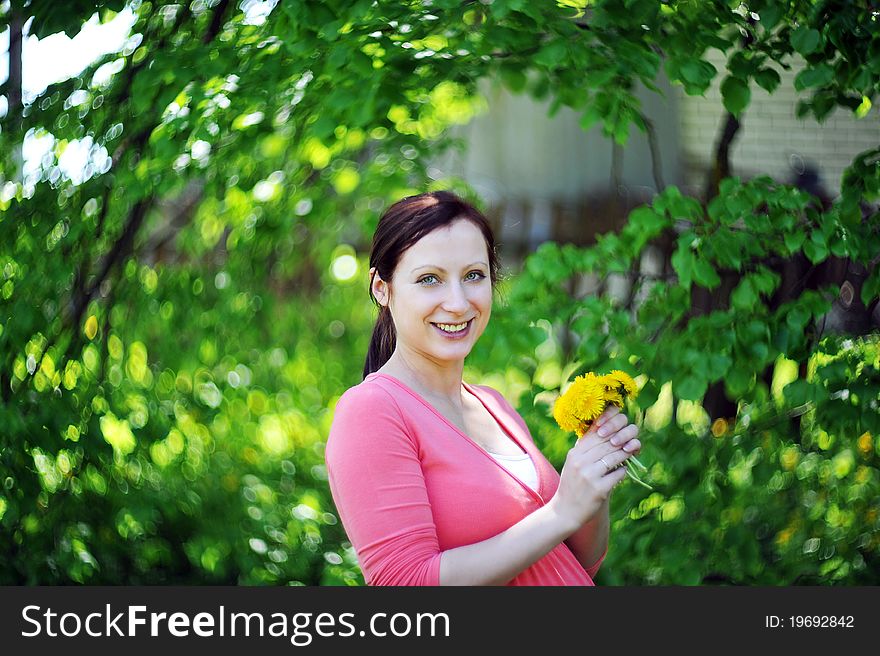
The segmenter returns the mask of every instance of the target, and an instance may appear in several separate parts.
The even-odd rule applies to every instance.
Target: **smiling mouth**
[[[473,318],[466,322],[455,324],[442,324],[434,322],[431,322],[435,327],[443,333],[450,336],[461,335],[468,333],[473,321]],[[440,326],[442,325],[447,327],[464,325],[464,327],[457,330],[448,330]]]

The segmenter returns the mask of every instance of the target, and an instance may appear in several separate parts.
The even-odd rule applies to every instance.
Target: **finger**
[[[615,449],[603,454],[598,453],[594,454],[596,464],[603,474],[607,474],[625,463],[631,454],[619,449]]]
[[[614,446],[621,446],[625,444],[629,441],[637,437],[639,432],[639,427],[634,424],[627,424],[621,428],[615,433],[608,437],[608,441]]]
[[[616,416],[621,415],[622,410],[613,404],[606,407],[606,408],[599,417],[592,421],[589,428],[580,436],[583,437],[596,434],[600,429]],[[600,436],[604,438],[607,434],[606,433]]]
[[[621,451],[621,446],[613,446],[608,439],[602,438],[591,439],[581,440],[581,448],[575,452],[576,457],[584,459],[588,461],[594,461],[609,454]]]
[[[594,421],[584,433],[582,433],[581,437],[586,437],[592,435],[596,433],[599,427],[597,421]]]
[[[586,448],[591,445],[594,445],[599,442],[603,442],[607,440],[607,438],[599,435],[598,431],[600,427],[596,419],[584,433],[582,433],[578,441],[582,448]]]
[[[628,418],[623,413],[617,413],[600,426],[597,433],[599,437],[606,439],[626,426],[629,422]]]
[[[572,450],[579,457],[587,457],[594,459],[611,452],[621,449],[637,437],[639,430],[638,426],[630,424],[606,437],[601,437],[597,434],[587,432]],[[636,439],[636,443],[626,449],[627,453],[634,454],[642,445]],[[598,449],[591,456],[587,456],[593,449]]]
[[[612,482],[612,488],[622,481],[627,477],[627,471],[625,467],[620,467],[622,468],[612,471],[608,476]]]
[[[627,477],[627,470],[625,466],[615,469],[602,476],[599,483],[604,486],[609,492],[620,482]]]
[[[612,404],[607,407],[594,423],[595,426],[600,427],[604,424],[610,419],[621,412],[620,408]]]
[[[637,439],[632,439],[627,443],[623,445],[622,449],[629,454],[634,455],[640,452],[641,448],[641,442]]]

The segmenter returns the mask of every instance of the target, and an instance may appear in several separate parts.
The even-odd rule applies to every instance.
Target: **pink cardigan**
[[[485,540],[499,534],[546,503],[558,488],[559,474],[537,448],[523,419],[499,392],[488,386],[463,384],[464,389],[479,399],[510,437],[530,455],[537,469],[539,485],[537,493],[519,480],[401,380],[383,373],[371,373],[359,384],[345,391],[337,402],[326,448],[326,462],[331,490],[341,521],[355,550],[368,585],[439,585],[440,558],[445,550]],[[563,542],[514,578],[508,585],[595,585],[592,580],[608,550],[586,571]]]

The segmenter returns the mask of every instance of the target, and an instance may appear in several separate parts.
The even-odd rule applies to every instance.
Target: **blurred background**
[[[609,585],[792,584],[877,584],[880,547],[878,432],[877,191],[880,114],[872,105],[880,76],[880,33],[867,3],[820,9],[829,3],[763,1],[734,12],[723,2],[696,16],[685,3],[561,1],[531,8],[522,2],[293,2],[210,0],[186,2],[0,1],[0,399],[0,583],[362,585],[363,579],[330,497],[322,455],[336,399],[359,381],[376,313],[367,292],[370,239],[383,208],[405,195],[446,187],[471,199],[493,222],[504,272],[491,325],[466,362],[465,380],[495,387],[524,415],[539,446],[559,468],[573,440],[552,422],[551,403],[572,377],[583,370],[621,368],[636,376],[644,392],[628,412],[640,425],[653,493],[630,484],[614,494],[612,547],[596,582]]]

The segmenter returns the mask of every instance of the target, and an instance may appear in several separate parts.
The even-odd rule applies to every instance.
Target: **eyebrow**
[[[437,270],[443,273],[447,273],[444,268],[434,265],[428,265],[423,265],[416,267],[412,269],[411,273],[423,268],[429,268]],[[462,268],[468,268],[477,264],[482,264],[488,266],[486,262],[482,261],[476,261],[469,264]]]

